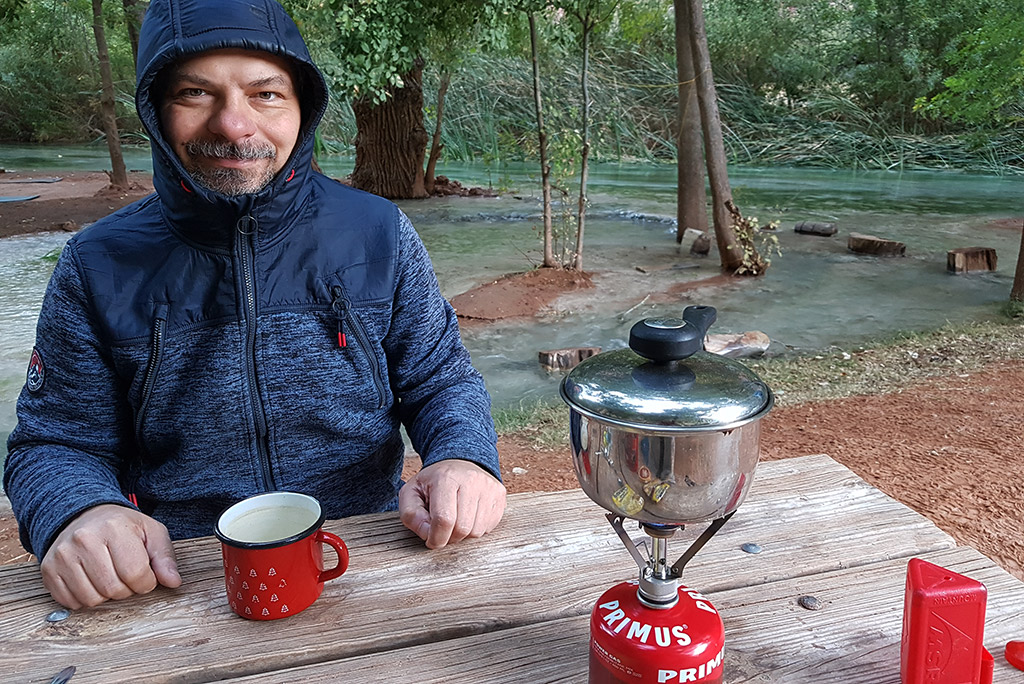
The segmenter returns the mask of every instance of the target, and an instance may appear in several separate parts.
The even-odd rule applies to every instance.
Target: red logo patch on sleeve
[[[27,374],[26,387],[32,393],[37,393],[42,389],[45,379],[45,369],[42,358],[37,349],[33,348]]]

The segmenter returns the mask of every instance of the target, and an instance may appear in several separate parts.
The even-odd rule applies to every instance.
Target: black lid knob
[[[629,345],[632,350],[641,356],[657,363],[665,363],[690,357],[703,349],[703,342],[709,328],[716,321],[717,313],[715,308],[708,306],[691,306],[684,310],[682,319],[674,318],[656,318],[646,319],[635,324],[630,330]]]

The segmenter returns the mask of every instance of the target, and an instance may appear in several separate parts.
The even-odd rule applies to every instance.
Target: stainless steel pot
[[[681,319],[648,319],[635,324],[630,333],[630,348],[599,354],[579,364],[563,381],[559,391],[570,408],[570,433],[574,470],[584,492],[597,503],[615,514],[650,523],[687,525],[721,518],[737,510],[749,489],[759,457],[760,421],[775,403],[773,393],[757,375],[741,363],[703,351],[703,340],[717,313],[712,307],[687,307]]]

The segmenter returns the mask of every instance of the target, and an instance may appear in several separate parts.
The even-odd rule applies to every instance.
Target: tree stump
[[[601,347],[576,347],[570,348],[541,351],[538,352],[538,359],[540,364],[549,370],[565,370],[573,368],[583,360],[601,352]]]
[[[837,230],[835,223],[831,223],[806,221],[800,221],[794,226],[794,231],[798,233],[822,236],[832,236],[836,234]]]
[[[690,255],[706,256],[709,254],[711,247],[711,241],[707,233],[703,233],[696,238],[690,248]]]
[[[858,253],[869,254],[880,256],[904,256],[906,247],[904,243],[890,240],[882,239],[874,236],[855,233],[851,233],[848,240],[848,250]]]
[[[997,267],[997,256],[995,248],[981,247],[967,247],[948,250],[947,255],[947,270],[954,273],[966,273],[972,271],[995,271]]]

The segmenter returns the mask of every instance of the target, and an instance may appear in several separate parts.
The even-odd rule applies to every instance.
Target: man
[[[18,402],[18,425],[11,434],[4,478],[26,548],[41,557],[44,583],[56,600],[73,609],[180,584],[169,539],[211,534],[216,515],[233,501],[274,488],[316,495],[330,518],[398,508],[403,523],[433,548],[488,532],[499,523],[505,502],[486,390],[460,341],[454,312],[440,294],[428,257],[407,218],[390,202],[340,185],[311,170],[314,130],[327,105],[327,89],[290,17],[274,2],[154,0],[149,7],[140,37],[136,104],[151,139],[156,193],[98,222],[71,238],[55,269],[41,312],[28,380]],[[403,444],[399,424],[404,424],[424,466],[402,487]]]

